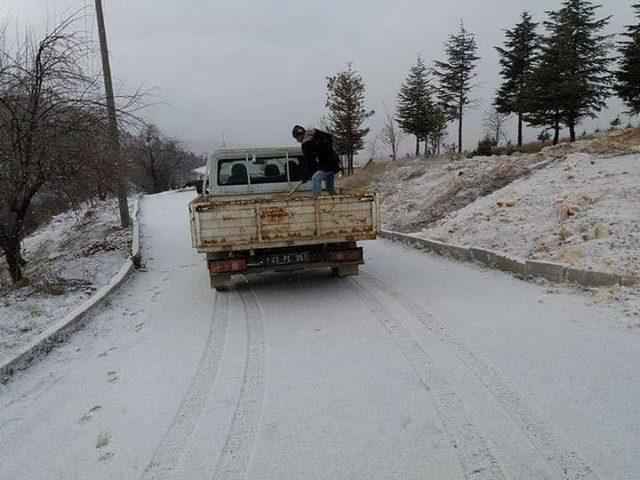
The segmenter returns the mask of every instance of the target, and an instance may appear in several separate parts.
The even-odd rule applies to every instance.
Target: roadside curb
[[[391,231],[382,230],[378,235],[382,238],[406,244],[417,249],[430,251],[442,256],[466,262],[474,262],[519,276],[530,276],[537,277],[560,283],[572,283],[588,287],[617,285],[626,286],[640,284],[640,278],[620,275],[611,273],[577,269],[561,263],[536,261],[517,258],[504,253],[475,247],[469,247],[441,242],[420,237],[414,234],[407,234]]]
[[[88,300],[73,310],[60,320],[45,330],[30,343],[22,348],[7,361],[0,365],[0,384],[5,383],[16,372],[27,368],[37,360],[45,356],[58,345],[69,339],[71,335],[85,326],[87,322],[86,315],[101,305],[108,295],[114,292],[129,276],[140,261],[140,245],[138,216],[139,210],[139,203],[143,195],[139,195],[135,200],[132,216],[133,223],[131,255],[125,262],[117,274],[113,276],[109,283],[100,289]]]

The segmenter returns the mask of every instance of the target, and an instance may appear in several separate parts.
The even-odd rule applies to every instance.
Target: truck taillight
[[[336,262],[358,261],[362,261],[363,257],[363,251],[361,247],[359,248],[346,250],[332,251],[329,252],[328,257],[329,261]]]
[[[241,272],[246,270],[247,263],[246,259],[232,259],[228,260],[212,261],[209,264],[210,271],[215,274],[228,273]]]

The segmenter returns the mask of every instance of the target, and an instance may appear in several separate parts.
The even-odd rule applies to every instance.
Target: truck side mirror
[[[200,194],[204,193],[203,192],[204,182],[203,180],[198,180],[195,184],[197,193]]]

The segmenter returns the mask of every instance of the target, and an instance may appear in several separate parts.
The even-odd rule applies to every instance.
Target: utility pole
[[[129,228],[130,222],[127,194],[126,190],[120,169],[120,149],[118,128],[110,65],[108,48],[102,4],[102,0],[95,0],[96,15],[99,37],[102,61],[103,73],[107,104],[107,109],[109,128],[109,144],[115,178],[121,223],[122,228]]]

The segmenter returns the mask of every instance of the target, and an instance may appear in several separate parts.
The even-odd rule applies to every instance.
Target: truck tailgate
[[[376,194],[341,190],[339,195],[314,197],[301,195],[290,199],[283,197],[264,198],[239,197],[232,199],[223,199],[219,197],[198,197],[190,203],[192,245],[202,252],[229,251],[351,241],[374,239],[380,228],[378,199]]]

